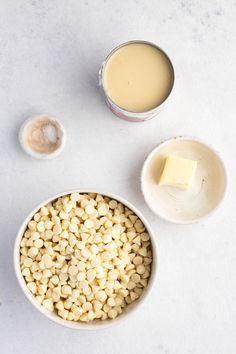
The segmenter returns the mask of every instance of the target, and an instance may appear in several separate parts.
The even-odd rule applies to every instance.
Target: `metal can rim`
[[[99,74],[100,84],[101,85],[107,99],[116,107],[120,110],[125,113],[134,114],[138,119],[138,116],[142,116],[146,114],[150,114],[154,112],[158,109],[165,103],[172,93],[175,81],[175,72],[173,64],[170,58],[167,54],[162,48],[155,44],[155,43],[143,40],[132,40],[122,43],[109,52],[102,64]],[[103,80],[104,70],[106,65],[108,61],[115,52],[121,48],[127,45],[131,44],[135,44],[136,43],[140,43],[149,45],[154,47],[164,54],[169,63],[172,74],[172,84],[169,92],[165,99],[158,105],[150,110],[138,112],[130,111],[116,104],[108,94],[104,86]]]

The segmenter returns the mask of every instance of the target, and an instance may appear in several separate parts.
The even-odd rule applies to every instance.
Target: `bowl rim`
[[[146,157],[141,170],[141,191],[145,201],[148,206],[152,211],[152,212],[163,220],[177,224],[185,224],[183,225],[192,224],[204,220],[214,213],[220,206],[225,198],[228,188],[228,179],[226,167],[224,162],[220,155],[211,145],[207,143],[203,140],[193,136],[177,136],[175,137],[167,138],[158,144],[150,151]],[[190,220],[181,220],[174,218],[169,217],[158,212],[154,209],[152,205],[148,200],[146,193],[144,190],[144,175],[150,161],[154,154],[161,148],[166,145],[167,145],[173,141],[185,141],[183,140],[189,141],[193,141],[205,146],[209,150],[216,156],[221,166],[223,174],[224,184],[224,189],[221,197],[217,204],[206,214],[199,217],[196,217]]]
[[[39,203],[27,216],[22,223],[19,229],[15,240],[13,258],[14,268],[16,277],[21,289],[26,297],[36,309],[52,321],[65,327],[80,330],[96,330],[106,328],[112,326],[121,322],[131,315],[135,313],[149,295],[154,285],[157,273],[157,247],[155,235],[149,223],[141,212],[131,203],[122,197],[118,196],[115,194],[99,191],[78,188],[63,192],[58,193]],[[148,284],[143,293],[138,300],[127,306],[131,308],[124,312],[115,319],[88,323],[68,321],[61,318],[56,314],[45,309],[42,305],[38,303],[34,295],[29,290],[26,285],[24,278],[21,272],[19,259],[20,243],[27,225],[37,211],[43,206],[51,201],[55,200],[58,198],[76,192],[83,194],[90,193],[100,194],[116,200],[131,209],[140,219],[142,221],[150,236],[152,248],[152,256],[153,260],[152,264],[151,273]]]

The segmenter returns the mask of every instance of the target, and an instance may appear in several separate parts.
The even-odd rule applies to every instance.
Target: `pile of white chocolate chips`
[[[65,320],[86,322],[96,319],[104,320],[116,318],[127,305],[139,298],[147,285],[151,270],[152,253],[149,235],[140,219],[129,209],[117,201],[101,195],[92,193],[87,194],[71,193],[73,194],[61,197],[41,208],[33,217],[28,225],[21,242],[20,253],[20,260],[21,270],[28,288],[42,306],[50,311],[54,311]]]

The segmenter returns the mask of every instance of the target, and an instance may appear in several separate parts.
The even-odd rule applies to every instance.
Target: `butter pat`
[[[166,160],[164,168],[161,176],[159,181],[159,185],[166,185],[186,190],[190,187],[193,181],[196,170],[197,164],[197,162],[192,160],[176,156],[168,156]]]

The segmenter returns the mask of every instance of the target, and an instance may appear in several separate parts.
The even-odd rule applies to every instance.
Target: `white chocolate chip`
[[[53,303],[50,299],[45,299],[42,304],[44,308],[45,308],[50,311],[53,311],[54,308]]]

